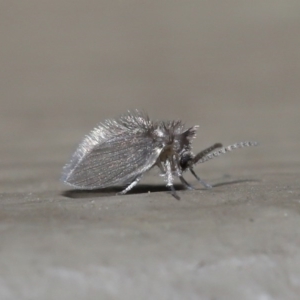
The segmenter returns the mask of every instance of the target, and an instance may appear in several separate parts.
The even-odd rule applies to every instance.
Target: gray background
[[[237,1],[28,1],[0,1],[0,167],[0,299],[279,299],[300,299],[300,191],[299,187],[300,145],[299,121],[300,67],[300,4],[299,0]],[[195,152],[217,142],[226,144],[246,140],[258,140],[261,146],[238,151],[195,168],[203,178],[214,185],[214,190],[204,190],[200,184],[197,191],[178,190],[182,200],[176,201],[166,190],[161,178],[152,171],[130,195],[115,196],[113,191],[79,192],[70,190],[59,183],[61,169],[82,138],[99,122],[134,108],[145,109],[153,119],[182,119],[189,125],[201,125],[194,143]],[[197,184],[192,177],[186,176],[192,184]]]

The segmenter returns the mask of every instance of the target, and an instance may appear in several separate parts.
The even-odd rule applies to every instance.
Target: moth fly
[[[101,123],[86,136],[78,147],[68,164],[63,168],[62,181],[70,186],[81,189],[96,189],[119,185],[127,186],[118,194],[125,194],[137,184],[148,170],[155,166],[159,168],[168,188],[176,199],[180,199],[173,185],[174,178],[176,175],[187,189],[194,189],[183,177],[183,173],[189,170],[198,181],[206,188],[212,188],[209,184],[202,180],[195,172],[193,168],[196,164],[205,162],[235,149],[257,145],[257,142],[239,142],[223,148],[222,143],[217,143],[201,151],[195,155],[192,151],[192,140],[196,137],[197,125],[186,129],[182,121],[151,121],[147,114],[138,110],[134,110],[122,115],[116,119],[109,119]]]

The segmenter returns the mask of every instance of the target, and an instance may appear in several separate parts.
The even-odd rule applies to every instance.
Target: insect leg
[[[217,143],[203,150],[196,155],[190,162],[190,166],[189,168],[194,177],[206,188],[208,189],[212,188],[212,186],[201,179],[194,171],[192,167],[192,165],[196,164],[198,161],[207,155],[214,150],[222,147],[222,145],[221,143]]]
[[[169,187],[171,191],[172,196],[173,196],[178,200],[180,200],[180,198],[176,192],[176,191],[173,185],[173,181],[172,170],[170,160],[167,160],[165,164],[166,166],[166,175],[167,187]]]
[[[141,180],[142,176],[141,174],[140,176],[139,176],[132,181],[125,189],[118,193],[116,194],[119,195],[123,195],[125,194],[130,190],[136,185],[137,185],[140,180]]]
[[[184,178],[182,175],[182,172],[179,166],[180,166],[179,159],[178,160],[178,155],[174,155],[173,157],[174,161],[173,161],[177,172],[177,176],[178,176],[181,182],[186,188],[190,190],[194,190],[195,188],[188,183]]]
[[[191,167],[189,169],[194,176],[205,188],[210,189],[212,188],[212,186],[201,179],[194,171]]]
[[[165,169],[160,160],[159,159],[156,163],[159,168],[161,172],[161,175],[164,175],[166,171],[165,170]]]
[[[194,190],[195,188],[188,183],[184,178],[182,175],[178,175],[179,178],[182,183],[186,188],[190,190]]]
[[[171,186],[167,186],[170,188],[172,196],[178,200],[180,200],[180,198],[176,192],[176,191],[173,185],[169,185]]]

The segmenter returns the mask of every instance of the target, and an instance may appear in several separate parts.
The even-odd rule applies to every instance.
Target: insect
[[[136,185],[147,171],[155,166],[159,168],[168,188],[176,199],[180,199],[173,185],[174,178],[176,175],[187,189],[194,189],[183,177],[183,173],[189,170],[198,181],[206,188],[213,187],[201,179],[195,172],[193,168],[196,164],[205,162],[234,149],[251,146],[256,146],[257,142],[242,142],[223,147],[221,143],[217,143],[201,151],[195,155],[192,151],[192,140],[196,137],[197,125],[186,129],[182,121],[151,121],[147,114],[138,110],[134,110],[122,115],[116,119],[109,119],[101,123],[86,136],[78,147],[68,164],[63,168],[62,181],[67,184],[79,189],[96,189],[119,185],[127,186],[118,194],[125,194]]]

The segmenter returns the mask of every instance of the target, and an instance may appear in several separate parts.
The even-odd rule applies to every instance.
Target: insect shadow
[[[87,190],[81,189],[82,190],[74,189],[65,191],[60,194],[63,196],[69,198],[81,198],[104,197],[113,197],[118,193],[122,191],[123,187],[121,186],[112,187],[100,189]],[[140,184],[126,194],[143,194],[148,193],[163,192],[168,191],[165,185],[161,184],[161,185]],[[213,188],[223,186],[237,184],[247,182],[259,182],[259,180],[247,179],[241,180],[235,180],[217,183],[212,185]],[[174,186],[177,191],[182,190],[187,190],[183,185],[179,184],[175,184]],[[195,190],[208,190],[200,186],[199,187],[195,186]]]
[[[82,190],[74,189],[65,191],[60,195],[70,198],[80,198],[101,197],[105,197],[109,196],[111,197],[122,191],[125,188],[122,186],[116,186],[107,188],[99,189],[88,190],[80,189]],[[126,194],[141,194],[168,191],[168,190],[165,185],[161,184],[161,185],[140,184]],[[185,190],[184,186],[180,184],[175,184],[174,187],[178,190]]]

